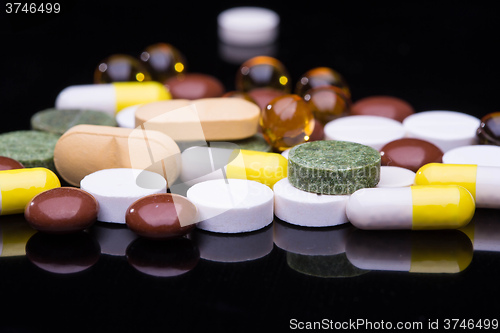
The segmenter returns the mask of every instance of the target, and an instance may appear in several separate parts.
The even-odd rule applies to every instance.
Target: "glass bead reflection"
[[[481,118],[480,126],[477,131],[477,135],[479,139],[479,143],[481,144],[496,145],[500,145],[500,112],[495,112],[488,114]]]
[[[164,82],[169,78],[185,72],[186,70],[186,61],[184,56],[178,49],[171,45],[166,43],[157,43],[147,47],[140,55],[140,59],[152,76],[152,79],[160,82]]]
[[[319,86],[311,89],[305,94],[304,99],[308,104],[313,113],[315,118],[323,124],[324,124],[339,117],[347,115],[349,112],[351,102],[350,99],[345,96],[342,90],[338,87],[329,85],[325,86]]]
[[[257,88],[270,88],[279,90],[289,94],[290,90],[290,78],[287,70],[283,64],[278,60],[272,57],[266,56],[258,56],[248,60],[241,65],[236,75],[236,86],[237,90],[247,92]]]
[[[286,94],[272,100],[261,112],[260,124],[262,129],[262,133],[267,142],[271,145],[274,151],[281,152],[294,146],[308,141],[314,129],[314,119],[313,114],[306,102],[300,96],[292,94]]]
[[[101,61],[94,72],[94,83],[98,84],[101,83],[124,82],[134,82],[151,81],[151,76],[144,66],[139,60],[127,55],[115,54]]]
[[[295,94],[296,94],[302,97],[311,89],[316,87],[329,85],[339,87],[343,91],[347,98],[351,99],[350,89],[346,81],[342,75],[336,71],[330,68],[326,67],[318,67],[310,70],[303,74],[300,79],[297,83],[295,89]]]

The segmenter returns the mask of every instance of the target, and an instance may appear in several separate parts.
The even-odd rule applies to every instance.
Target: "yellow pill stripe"
[[[446,185],[420,186],[416,185],[411,187],[413,208],[412,217],[412,229],[417,230],[442,229],[455,229],[465,226],[473,217],[475,210],[475,203],[473,197],[464,187],[455,185]]]
[[[171,99],[171,96],[169,92],[161,83],[153,81],[149,81],[147,82],[118,82],[112,83],[115,89],[116,95],[116,108],[117,112],[127,107],[140,104],[163,100]]]
[[[476,197],[476,185],[477,165],[430,163],[420,168],[417,172],[415,179],[415,185],[459,185],[464,187],[471,193],[474,198]]]
[[[246,150],[237,150],[239,149],[233,151],[226,169],[226,177],[229,179],[246,179],[256,181],[266,185],[272,188],[276,182],[286,177],[287,177],[287,159],[280,154]]]
[[[56,187],[60,187],[60,182],[58,178],[51,170],[44,168],[26,168],[24,169],[19,169],[0,171],[1,210],[0,215],[14,214],[23,213],[26,205],[34,196],[46,190],[51,189]]]

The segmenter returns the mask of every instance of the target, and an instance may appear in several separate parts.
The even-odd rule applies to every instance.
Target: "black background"
[[[239,5],[256,5],[274,9],[281,17],[280,35],[275,55],[288,69],[294,84],[305,71],[318,66],[332,67],[344,75],[350,86],[354,101],[369,95],[393,95],[407,100],[419,111],[444,109],[464,112],[480,117],[498,109],[498,36],[500,25],[497,12],[482,2],[335,1],[331,2],[304,1],[296,2],[224,2],[158,1],[143,0],[139,1],[77,1],[62,5],[61,14],[6,14],[2,6],[0,18],[0,86],[1,132],[29,128],[30,116],[40,110],[52,107],[58,92],[68,85],[92,83],[94,70],[99,61],[112,54],[120,53],[138,56],[150,43],[167,42],[175,46],[187,57],[188,71],[211,74],[220,79],[228,90],[233,90],[237,64],[225,62],[220,56],[216,27],[216,15],[224,9]],[[476,252],[470,266],[459,275],[374,272],[351,278],[317,278],[298,273],[287,266],[285,252],[276,247],[269,255],[256,261],[228,264],[200,260],[193,270],[181,276],[169,278],[152,277],[134,270],[124,257],[101,256],[96,264],[88,270],[74,275],[51,274],[36,267],[26,258],[0,258],[0,299],[3,305],[0,320],[0,331],[31,332],[60,330],[95,332],[105,331],[178,332],[200,329],[223,331],[253,331],[260,329],[288,330],[290,319],[309,320],[334,319],[338,321],[361,318],[390,321],[405,320],[426,321],[447,318],[500,318],[497,306],[500,256],[493,252]]]

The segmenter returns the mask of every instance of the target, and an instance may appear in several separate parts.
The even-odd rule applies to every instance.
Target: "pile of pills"
[[[111,55],[96,66],[93,84],[66,87],[58,96],[53,109],[39,112],[32,117],[32,132],[55,136],[47,157],[39,158],[36,153],[22,159],[11,151],[9,140],[29,146],[24,133],[0,134],[0,164],[1,214],[23,214],[34,229],[47,233],[71,233],[87,229],[96,221],[127,225],[132,232],[143,238],[166,239],[183,237],[195,229],[216,233],[241,233],[260,230],[270,225],[276,217],[290,224],[308,227],[328,227],[350,223],[358,229],[457,229],[466,226],[479,208],[500,208],[499,159],[500,113],[492,113],[481,119],[456,111],[440,110],[417,112],[404,100],[391,96],[369,96],[353,103],[350,88],[342,75],[329,67],[313,68],[302,75],[295,86],[284,64],[270,56],[256,56],[242,63],[235,75],[236,90],[228,92],[218,79],[199,73],[187,73],[185,57],[172,45],[161,43],[147,47],[137,58],[125,55]],[[275,40],[278,19],[268,11],[257,12],[267,30],[264,37],[246,20],[249,8],[221,14],[219,32],[226,43],[257,44]],[[356,259],[358,255],[355,247],[351,254]]]

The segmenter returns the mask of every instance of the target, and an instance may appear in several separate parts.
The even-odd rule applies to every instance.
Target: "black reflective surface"
[[[122,227],[100,223],[73,239],[52,240],[27,228],[22,216],[0,216],[2,251],[0,258],[0,297],[2,304],[0,331],[13,332],[102,332],[106,331],[179,332],[200,330],[239,331],[274,330],[278,332],[290,330],[294,323],[328,320],[339,322],[361,319],[377,322],[421,322],[424,328],[437,319],[442,330],[446,319],[500,319],[496,300],[500,294],[500,210],[478,210],[472,223],[459,235],[454,232],[444,248],[438,246],[447,265],[454,255],[470,255],[470,262],[451,272],[410,272],[386,258],[384,270],[373,261],[365,261],[362,268],[355,266],[347,250],[359,239],[364,239],[365,253],[377,255],[376,250],[370,251],[369,244],[390,241],[393,234],[361,235],[350,225],[320,229],[299,228],[277,220],[268,228],[245,235],[229,236],[198,231],[176,243],[150,243],[138,238]],[[217,41],[216,16],[222,10],[236,4],[219,3],[157,2],[147,0],[129,4],[117,1],[77,1],[63,6],[60,15],[9,15],[1,8],[0,96],[4,118],[0,125],[1,132],[29,128],[31,114],[52,106],[59,91],[68,85],[92,83],[94,70],[102,59],[116,53],[138,56],[147,46],[161,41],[173,44],[185,55],[189,71],[215,75],[232,91],[236,71],[244,55],[268,54],[276,57],[286,66],[294,83],[307,70],[320,66],[331,67],[343,74],[350,86],[353,100],[376,94],[392,95],[405,99],[419,111],[445,109],[465,112],[479,117],[498,110],[498,74],[500,69],[496,49],[500,23],[494,10],[481,3],[446,2],[434,3],[341,2],[327,8],[325,2],[283,3],[253,2],[276,10],[281,16],[280,38],[276,44],[257,50],[234,49]],[[410,257],[427,236],[419,233],[417,237],[396,235],[401,260]],[[423,267],[442,267],[423,260]],[[417,246],[403,242],[421,238]],[[466,234],[474,240],[469,245],[462,236]],[[436,245],[436,235],[429,233],[431,243]]]

